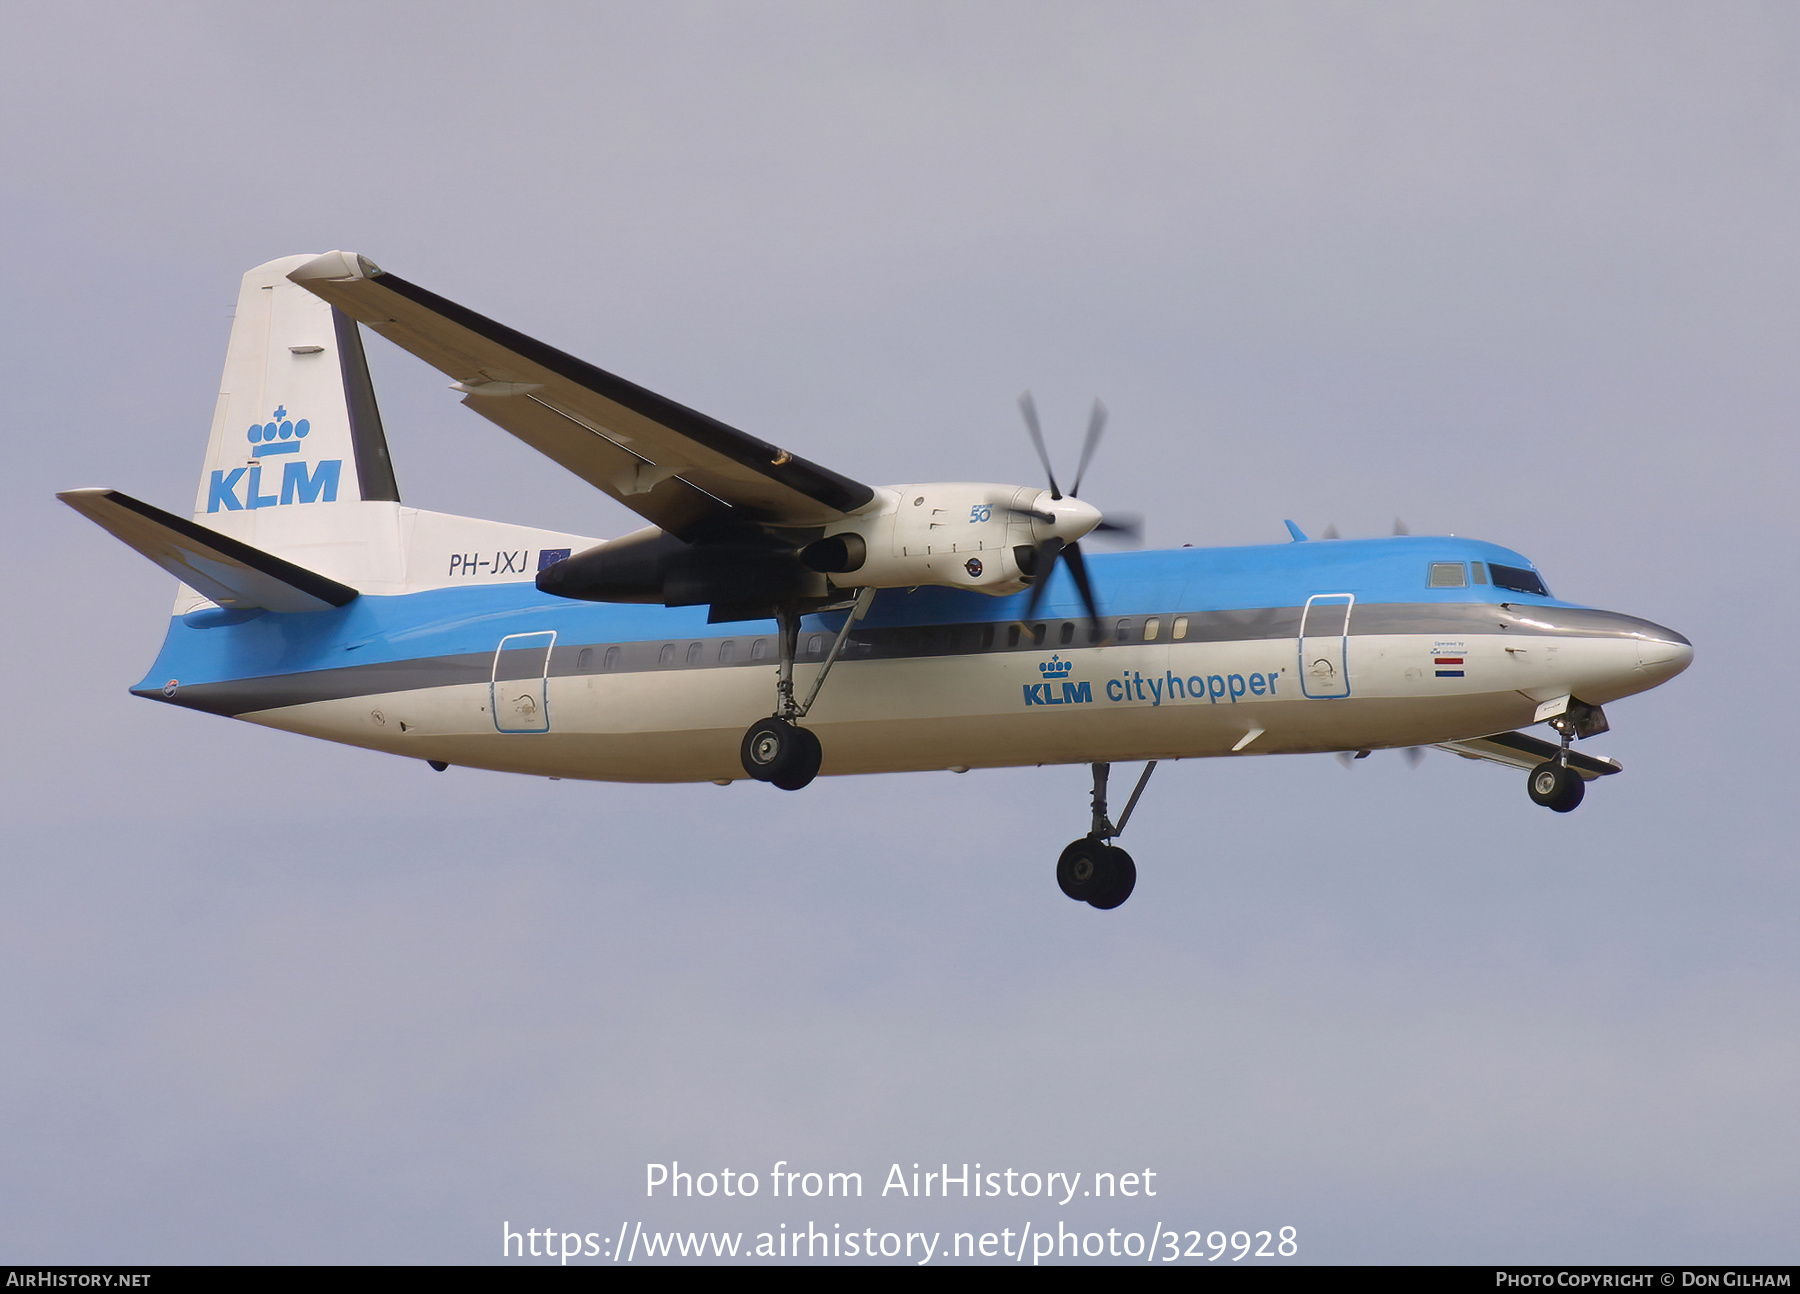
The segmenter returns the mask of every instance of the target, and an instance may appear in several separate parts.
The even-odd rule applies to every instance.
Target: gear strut
[[[1091,828],[1089,835],[1096,840],[1106,841],[1121,836],[1158,762],[1152,759],[1146,765],[1128,800],[1124,811],[1116,826],[1109,820],[1107,805],[1107,788],[1111,764],[1104,762],[1092,763],[1093,780]]]

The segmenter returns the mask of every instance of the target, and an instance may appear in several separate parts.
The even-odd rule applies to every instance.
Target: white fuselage
[[[807,722],[822,740],[825,774],[1306,752],[1424,745],[1524,726],[1542,701],[1571,693],[1598,705],[1655,686],[1687,662],[1651,659],[1637,640],[1578,636],[1557,641],[1472,637],[1455,644],[1464,677],[1440,679],[1430,667],[1445,645],[1434,635],[1367,635],[1349,637],[1344,658],[1351,695],[1305,696],[1296,639],[1193,643],[1151,642],[897,660],[843,661],[836,666]],[[526,774],[619,781],[725,781],[743,777],[737,746],[746,726],[772,709],[774,665],[697,665],[629,673],[594,672],[376,693],[244,713],[240,717],[276,728],[417,758]],[[1040,667],[1052,655],[1070,668],[1048,680]],[[795,672],[803,691],[817,667],[802,663]]]

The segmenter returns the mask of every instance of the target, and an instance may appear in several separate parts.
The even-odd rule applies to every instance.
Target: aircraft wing
[[[1522,769],[1529,770],[1559,755],[1559,744],[1514,731],[1472,739],[1438,744],[1435,748],[1472,759],[1484,760]],[[1588,781],[1623,771],[1619,761],[1571,750],[1568,757],[1568,766]]]
[[[358,591],[273,555],[112,489],[81,489],[57,493],[58,498],[179,579],[225,608],[258,607],[277,612],[309,612],[341,607],[357,597]]]
[[[758,525],[801,528],[835,521],[873,499],[872,489],[609,373],[401,279],[353,253],[330,252],[292,271],[289,278],[456,380],[465,404],[653,523],[688,541]]]

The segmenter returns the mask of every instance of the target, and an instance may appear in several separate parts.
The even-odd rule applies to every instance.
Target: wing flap
[[[1556,757],[1560,750],[1559,745],[1521,732],[1512,731],[1472,739],[1437,744],[1435,748],[1472,759],[1478,759],[1527,770]],[[1622,772],[1622,765],[1616,760],[1571,750],[1568,757],[1568,765],[1587,781]]]
[[[278,612],[311,612],[341,607],[358,596],[358,591],[254,547],[110,489],[85,489],[60,492],[58,498],[141,554],[223,607],[265,609]]]
[[[872,489],[634,384],[438,296],[349,253],[332,252],[296,269],[290,278],[451,377],[469,396],[465,403],[640,514],[655,501],[617,483],[612,466],[620,449],[665,477],[677,475],[698,491],[767,525],[797,527],[822,525],[861,507],[874,497]],[[591,442],[574,435],[527,437],[514,428],[543,425],[508,408],[522,400],[541,405],[587,429]]]

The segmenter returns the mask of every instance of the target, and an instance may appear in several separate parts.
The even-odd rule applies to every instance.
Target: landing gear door
[[[554,630],[511,635],[502,639],[495,653],[490,688],[490,707],[496,729],[503,733],[540,733],[550,731],[547,704],[547,678],[551,652],[556,636]]]
[[[1350,695],[1347,667],[1347,636],[1354,594],[1316,594],[1308,599],[1303,613],[1298,642],[1298,664],[1302,694],[1309,698],[1341,698]]]

